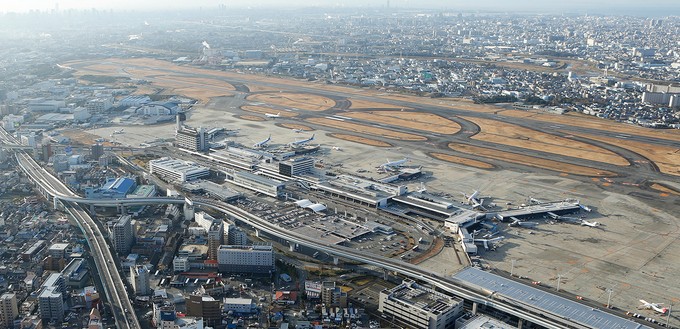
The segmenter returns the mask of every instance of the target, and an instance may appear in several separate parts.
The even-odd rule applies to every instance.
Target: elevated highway
[[[43,193],[53,198],[55,205],[59,202],[63,204],[65,211],[71,215],[87,239],[105,294],[111,306],[112,313],[117,328],[130,329],[137,329],[141,328],[133,309],[132,304],[124,283],[113,260],[115,259],[98,225],[79,204],[76,200],[83,201],[59,180],[46,171],[40,166],[27,154],[23,151],[18,151],[15,156],[20,167],[36,184]]]
[[[478,305],[485,305],[546,328],[591,328],[591,326],[561,315],[546,312],[515,300],[508,299],[470,283],[439,275],[415,265],[398,260],[365,253],[347,247],[321,243],[309,237],[285,230],[263,219],[235,206],[217,201],[201,199],[192,201],[195,206],[213,209],[237,218],[256,229],[285,240],[289,243],[307,246],[332,255],[380,267],[386,271],[393,272],[418,280],[424,281],[442,290],[461,297]],[[97,268],[101,275],[107,296],[111,302],[117,326],[121,328],[139,328],[139,323],[134,313],[122,280],[112,261],[113,257],[99,228],[89,215],[78,204],[86,204],[102,206],[112,206],[169,203],[184,203],[186,199],[157,197],[104,200],[90,200],[79,197],[59,180],[47,172],[23,151],[17,151],[16,156],[17,162],[27,175],[38,185],[42,192],[55,200],[55,204],[59,201],[74,218],[85,235],[92,250]],[[646,328],[632,321],[626,321],[631,325],[619,328]]]

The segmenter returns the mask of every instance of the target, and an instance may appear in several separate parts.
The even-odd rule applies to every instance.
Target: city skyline
[[[215,0],[197,0],[190,3],[182,2],[167,3],[155,0],[141,2],[129,0],[114,1],[110,0],[99,1],[95,4],[86,0],[63,0],[59,1],[45,0],[29,0],[20,2],[5,3],[0,5],[0,13],[16,12],[43,11],[85,10],[89,9],[122,11],[126,10],[143,11],[166,10],[199,9],[214,7],[224,5],[229,8],[288,7],[350,7],[383,8],[388,6],[392,8],[412,8],[435,9],[523,12],[584,12],[596,14],[622,14],[638,16],[667,16],[676,8],[680,9],[680,4],[671,0],[656,0],[643,3],[628,0],[620,1],[607,0],[594,3],[591,1],[577,0],[566,3],[538,3],[532,0],[517,0],[511,1],[485,0],[472,3],[458,0],[449,1],[427,0],[418,1],[406,0],[384,0],[369,2],[354,0],[314,0],[310,1],[290,0],[285,2],[269,0],[248,1],[242,0],[229,1]]]

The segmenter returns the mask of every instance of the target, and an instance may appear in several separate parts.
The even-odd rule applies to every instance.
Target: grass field
[[[517,110],[504,110],[497,113],[502,116],[519,117],[538,121],[577,126],[626,134],[644,136],[650,136],[658,138],[672,140],[680,142],[680,130],[676,129],[649,129],[629,124],[625,124],[592,116],[579,113],[575,113],[571,112],[564,115],[551,114],[536,110],[529,111]]]
[[[454,134],[461,130],[459,124],[455,122],[434,114],[415,112],[391,111],[369,111],[365,112],[350,112],[342,115],[354,118],[384,124],[401,127],[442,134]]]
[[[469,159],[447,154],[441,153],[430,153],[429,155],[437,159],[457,164],[483,169],[492,169],[496,167],[488,163],[476,160]]]
[[[628,161],[622,157],[608,150],[589,144],[561,137],[540,132],[530,129],[511,124],[504,123],[500,121],[470,117],[462,117],[476,124],[482,129],[480,133],[472,137],[473,139],[521,148],[567,156],[582,159],[601,162],[623,166],[629,165]]]
[[[675,195],[679,195],[680,197],[680,192],[660,184],[656,183],[655,183],[650,186],[653,189],[661,192],[660,195],[663,196],[667,196],[672,194]]]
[[[388,143],[382,141],[370,139],[358,136],[347,134],[332,133],[327,135],[330,137],[337,138],[343,140],[357,143],[367,145],[379,147],[389,147],[394,146]]]
[[[534,167],[551,170],[562,173],[585,176],[600,177],[611,177],[616,175],[614,173],[599,169],[575,165],[556,161],[526,156],[526,155],[473,146],[464,144],[454,143],[450,143],[448,147],[459,152],[491,158],[513,163]]]
[[[393,139],[409,141],[425,141],[428,139],[423,136],[399,132],[387,129],[374,127],[366,125],[324,118],[311,118],[305,120],[311,123],[335,128],[353,132],[388,138]]]
[[[619,146],[642,155],[656,164],[661,172],[673,175],[680,176],[680,143],[676,149],[665,146],[653,145],[646,143],[633,141],[629,140],[598,136],[587,134],[574,134],[574,135],[604,142]]]
[[[325,111],[336,105],[334,101],[326,97],[315,95],[302,93],[280,92],[278,93],[272,93],[254,94],[247,97],[248,101],[260,102],[283,107],[294,108],[309,111]]]

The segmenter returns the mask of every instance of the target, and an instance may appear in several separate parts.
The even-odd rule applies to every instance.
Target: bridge
[[[163,197],[98,200],[82,198],[71,191],[60,181],[35,162],[29,155],[19,150],[16,154],[16,159],[23,171],[35,182],[39,189],[45,196],[54,200],[55,205],[61,203],[76,220],[80,228],[87,237],[107,295],[114,305],[114,315],[117,325],[123,328],[139,328],[139,323],[134,313],[118,271],[111,262],[113,258],[97,225],[79,204],[95,206],[124,206],[171,203],[176,204],[190,202],[195,206],[216,210],[236,218],[259,231],[284,239],[291,245],[303,245],[332,255],[336,259],[340,257],[382,268],[386,271],[400,274],[407,277],[426,282],[441,290],[458,296],[473,303],[473,311],[481,304],[515,316],[521,319],[519,326],[526,321],[548,328],[591,328],[593,324],[581,322],[562,315],[543,311],[518,301],[498,296],[493,292],[459,280],[434,273],[418,266],[395,259],[364,253],[348,247],[321,243],[304,235],[285,230],[247,211],[232,205],[217,201],[203,199],[190,201],[183,198],[167,198]],[[632,321],[600,311],[595,319],[603,328],[614,319],[618,323],[624,323],[616,328],[648,328]]]

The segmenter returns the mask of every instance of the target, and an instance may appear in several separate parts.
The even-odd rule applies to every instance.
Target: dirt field
[[[356,99],[350,99],[351,103],[350,109],[410,109],[412,108],[395,105],[385,103],[368,101]]]
[[[314,131],[315,129],[305,125],[297,124],[284,123],[280,124],[277,124],[278,126],[289,129],[298,129],[304,131]]]
[[[673,175],[680,176],[680,143],[677,148],[673,148],[657,145],[653,145],[646,143],[632,141],[624,139],[617,139],[608,137],[604,137],[586,134],[573,134],[575,135],[616,145],[627,149],[637,153],[647,158],[656,164],[661,172]]]
[[[294,117],[298,115],[298,114],[294,112],[284,111],[279,111],[271,108],[260,106],[252,106],[248,105],[246,106],[242,106],[241,109],[245,111],[258,113],[261,114],[277,114],[277,113],[282,117]]]
[[[482,169],[492,169],[496,167],[488,163],[476,160],[469,159],[442,153],[430,153],[429,155],[437,159],[449,162]]]
[[[72,143],[71,144],[91,145],[95,143],[95,140],[100,138],[99,136],[80,130],[64,130],[60,133],[65,136],[71,139]],[[107,141],[100,144],[106,147],[110,147],[115,146],[111,143]]]
[[[300,93],[280,92],[278,93],[256,94],[248,96],[246,99],[250,101],[261,102],[278,106],[309,111],[325,111],[336,105],[334,101],[328,98],[322,96]]]
[[[256,116],[246,115],[240,115],[242,116],[237,116],[237,118],[250,121],[265,121],[265,118]]]
[[[504,123],[500,121],[470,117],[462,117],[465,119],[475,123],[480,126],[481,130],[479,134],[472,136],[473,139],[532,150],[540,151],[587,160],[603,162],[616,165],[624,166],[629,165],[627,160],[608,150],[588,144],[557,136],[536,131],[515,125]]]
[[[391,147],[392,145],[388,143],[381,141],[366,138],[358,136],[346,134],[330,133],[332,134],[327,134],[327,136],[340,139],[347,141],[373,146],[380,147]]]
[[[311,118],[304,121],[316,124],[345,130],[360,133],[399,140],[414,141],[425,141],[428,139],[423,136],[399,132],[387,129],[374,127],[371,126],[324,118]]]
[[[526,111],[520,110],[503,110],[498,113],[499,115],[506,116],[526,118],[532,120],[555,123],[555,124],[576,125],[576,126],[634,135],[649,136],[676,141],[680,141],[680,130],[676,129],[649,129],[629,124],[625,124],[588,115],[577,113],[569,113],[564,115],[560,115],[547,113],[537,110]]]
[[[369,111],[367,112],[350,112],[343,115],[358,119],[380,123],[395,126],[420,130],[430,132],[444,134],[455,134],[462,128],[455,122],[434,114],[413,112],[391,111]]]
[[[675,195],[680,195],[680,192],[670,188],[657,183],[655,183],[650,186],[651,188],[661,192],[659,196],[667,196],[672,194]]]
[[[469,154],[482,156],[497,159],[504,161],[540,168],[547,169],[563,173],[585,176],[601,177],[614,176],[614,173],[589,167],[579,166],[551,160],[537,158],[515,153],[499,151],[492,149],[455,143],[450,143],[449,147],[454,150]]]

